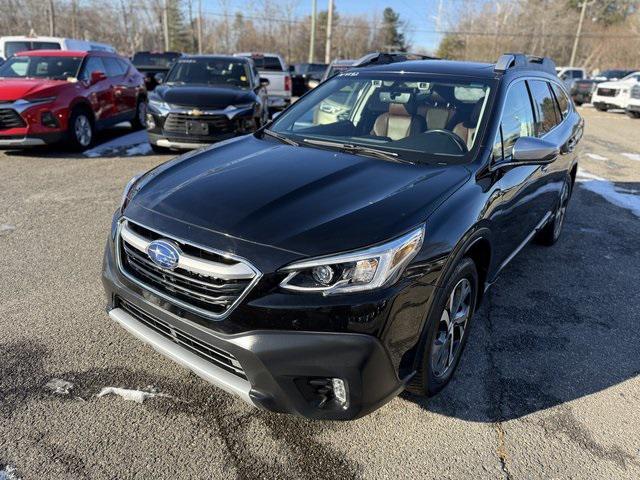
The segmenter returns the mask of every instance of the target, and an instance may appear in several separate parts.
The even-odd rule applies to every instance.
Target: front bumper
[[[24,133],[5,135],[4,132],[0,136],[0,148],[27,147],[43,146],[44,145],[54,144],[61,141],[64,136],[62,132],[56,132],[45,134],[36,134],[38,135]]]
[[[399,379],[388,353],[379,340],[366,334],[269,330],[256,330],[240,334],[224,335],[172,314],[130,290],[111,272],[104,270],[103,283],[109,299],[108,310],[110,317],[128,331],[164,355],[189,369],[207,381],[257,407],[274,412],[293,414],[313,419],[347,420],[360,417],[380,407],[403,390],[406,382]],[[348,403],[344,407],[331,397],[320,407],[323,397],[310,381],[338,378],[345,382],[348,394]],[[228,355],[237,360],[242,369],[238,372],[212,360],[197,347],[202,345]]]

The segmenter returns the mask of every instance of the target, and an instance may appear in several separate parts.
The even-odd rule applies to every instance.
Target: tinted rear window
[[[176,59],[180,57],[180,54],[176,53],[136,53],[134,56],[132,61],[135,66],[155,66],[164,68],[168,68]]]
[[[536,124],[536,135],[541,136],[553,129],[560,121],[559,114],[555,99],[552,95],[547,82],[539,80],[528,81],[534,105],[536,106],[537,119]]]
[[[254,63],[259,70],[276,71],[284,71],[281,63],[278,57],[268,56],[256,56],[252,58]]]
[[[22,41],[11,41],[5,43],[5,55],[7,58],[16,54],[23,51],[40,50],[60,50],[61,48],[60,44],[55,42]]]

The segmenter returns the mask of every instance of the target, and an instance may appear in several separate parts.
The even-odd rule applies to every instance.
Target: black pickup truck
[[[159,52],[141,51],[134,54],[132,62],[138,71],[145,75],[145,84],[148,91],[152,91],[158,84],[156,74],[166,75],[172,65],[183,54],[179,52]]]

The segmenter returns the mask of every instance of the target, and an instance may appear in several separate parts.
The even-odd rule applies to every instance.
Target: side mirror
[[[317,80],[312,79],[307,82],[309,88],[311,89],[316,88],[319,84],[320,82]]]
[[[90,77],[90,81],[91,85],[93,85],[107,78],[105,73],[101,71],[92,71]]]
[[[544,164],[552,162],[560,153],[559,147],[552,143],[539,138],[525,136],[517,139],[513,147],[512,156],[512,161],[521,164]]]
[[[271,119],[274,120],[282,114],[282,111],[276,111],[278,112],[274,112],[271,116]]]
[[[266,78],[260,76],[259,83],[261,87],[266,87],[270,85],[270,80]]]
[[[163,83],[165,76],[163,73],[159,72],[154,75],[154,79],[157,84],[159,84]]]

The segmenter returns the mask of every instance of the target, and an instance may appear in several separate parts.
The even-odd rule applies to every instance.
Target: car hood
[[[167,103],[176,105],[203,108],[224,108],[230,105],[246,104],[255,101],[255,94],[250,91],[232,87],[217,86],[213,86],[161,85],[154,90],[154,93]]]
[[[147,225],[160,226],[162,217],[175,226],[176,219],[188,229],[199,227],[220,236],[243,240],[307,256],[339,252],[375,244],[397,236],[422,223],[438,205],[469,178],[470,172],[463,166],[438,166],[405,164],[315,148],[296,147],[259,139],[251,135],[166,163],[147,174],[138,184],[134,195],[124,215]]]
[[[634,84],[636,83],[635,79],[631,79],[629,80],[624,80],[610,81],[602,82],[598,83],[598,87],[607,88],[619,88],[627,86],[630,84]]]
[[[0,101],[13,101],[29,97],[42,97],[57,94],[60,88],[70,84],[67,80],[28,79],[0,79]]]

